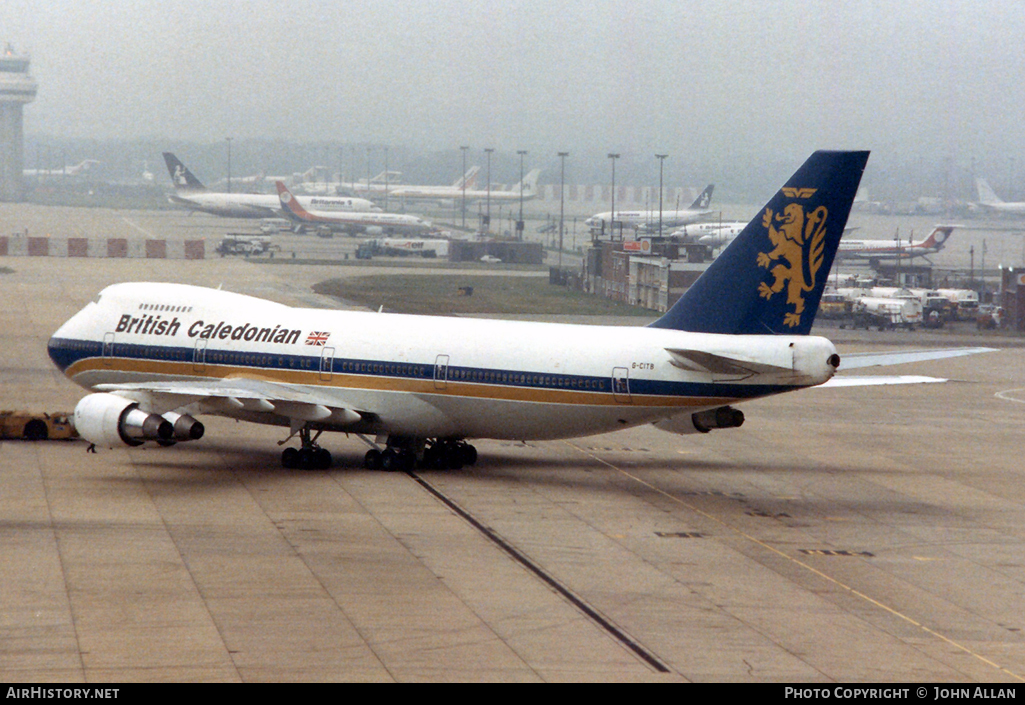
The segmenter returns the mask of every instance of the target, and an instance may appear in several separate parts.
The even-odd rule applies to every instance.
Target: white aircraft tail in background
[[[976,185],[979,199],[977,203],[972,204],[974,209],[999,213],[1017,215],[1025,215],[1025,202],[1007,202],[999,198],[984,178],[976,178]]]

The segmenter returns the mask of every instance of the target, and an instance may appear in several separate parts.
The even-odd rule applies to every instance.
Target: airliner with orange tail
[[[379,234],[390,233],[423,234],[429,232],[433,229],[430,221],[411,215],[377,212],[342,212],[310,211],[305,209],[282,181],[275,181],[282,210],[287,217],[299,226],[343,232],[351,234]]]

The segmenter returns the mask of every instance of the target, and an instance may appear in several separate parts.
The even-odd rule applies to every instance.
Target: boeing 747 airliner
[[[649,423],[684,435],[740,426],[744,418],[736,403],[830,383],[842,361],[830,340],[809,334],[867,157],[867,152],[815,152],[666,315],[644,328],[632,328],[302,309],[224,291],[175,284],[131,283],[112,285],[56,331],[47,346],[52,361],[68,378],[90,391],[74,409],[77,432],[96,446],[134,446],[151,440],[165,446],[202,437],[201,413],[287,427],[300,446],[284,450],[281,462],[287,467],[328,468],[332,456],[317,443],[322,431],[354,433],[369,444],[365,465],[408,470],[418,461],[430,467],[461,467],[478,459],[470,439],[556,439],[600,433]],[[844,366],[853,367],[953,356],[977,349],[847,358]],[[907,381],[874,377],[871,381]]]

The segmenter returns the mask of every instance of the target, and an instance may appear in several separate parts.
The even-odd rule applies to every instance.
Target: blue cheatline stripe
[[[530,371],[448,365],[446,382],[455,386],[463,383],[513,388],[608,394],[613,392],[611,376],[597,376],[542,373]],[[660,397],[697,397],[751,399],[793,390],[795,386],[684,382],[629,378],[630,395]],[[206,348],[204,364],[211,367],[226,366],[264,370],[320,373],[321,356],[246,352]],[[330,369],[331,374],[435,382],[435,363],[406,363],[370,359],[340,358],[335,356]],[[190,364],[194,364],[195,348],[189,347],[115,343],[110,357],[115,359]],[[76,363],[103,357],[103,343],[94,341],[51,338],[47,351],[58,368],[64,371]]]

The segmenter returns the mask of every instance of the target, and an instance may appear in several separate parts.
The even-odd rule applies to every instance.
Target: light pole
[[[565,170],[565,158],[570,154],[567,152],[558,152],[561,161],[560,184],[560,209],[559,232],[559,267],[561,272],[562,266],[563,244],[564,222],[564,192]]]
[[[656,154],[655,156],[659,159],[660,163],[659,199],[659,223],[658,236],[661,237],[663,232],[663,216],[662,212],[663,208],[663,171],[664,161],[668,154]]]
[[[465,176],[467,172],[466,161],[466,156],[469,145],[461,146],[459,147],[462,152],[462,172],[463,176],[462,183],[462,201],[461,205],[462,217],[462,227],[464,231],[466,227],[466,178]]]
[[[519,193],[520,197],[519,210],[519,219],[516,224],[517,239],[522,241],[524,233],[523,208],[523,195],[524,157],[527,153],[527,150],[517,150],[517,153],[520,157],[520,174]]]
[[[491,180],[491,155],[495,150],[492,148],[485,148],[484,150],[487,155],[487,183],[486,210],[482,225],[483,225],[486,232],[490,232],[490,202]]]
[[[228,136],[230,137],[226,137],[227,149],[227,192],[230,194],[232,190],[231,187],[231,147],[232,137]]]
[[[389,206],[388,201],[389,193],[388,150],[387,146],[384,147],[385,181],[385,191],[384,208],[385,212],[389,212]]]
[[[616,161],[621,155],[618,153],[610,153],[607,155],[610,159],[612,164],[612,186],[610,224],[610,241],[614,239],[615,211],[615,165]]]

